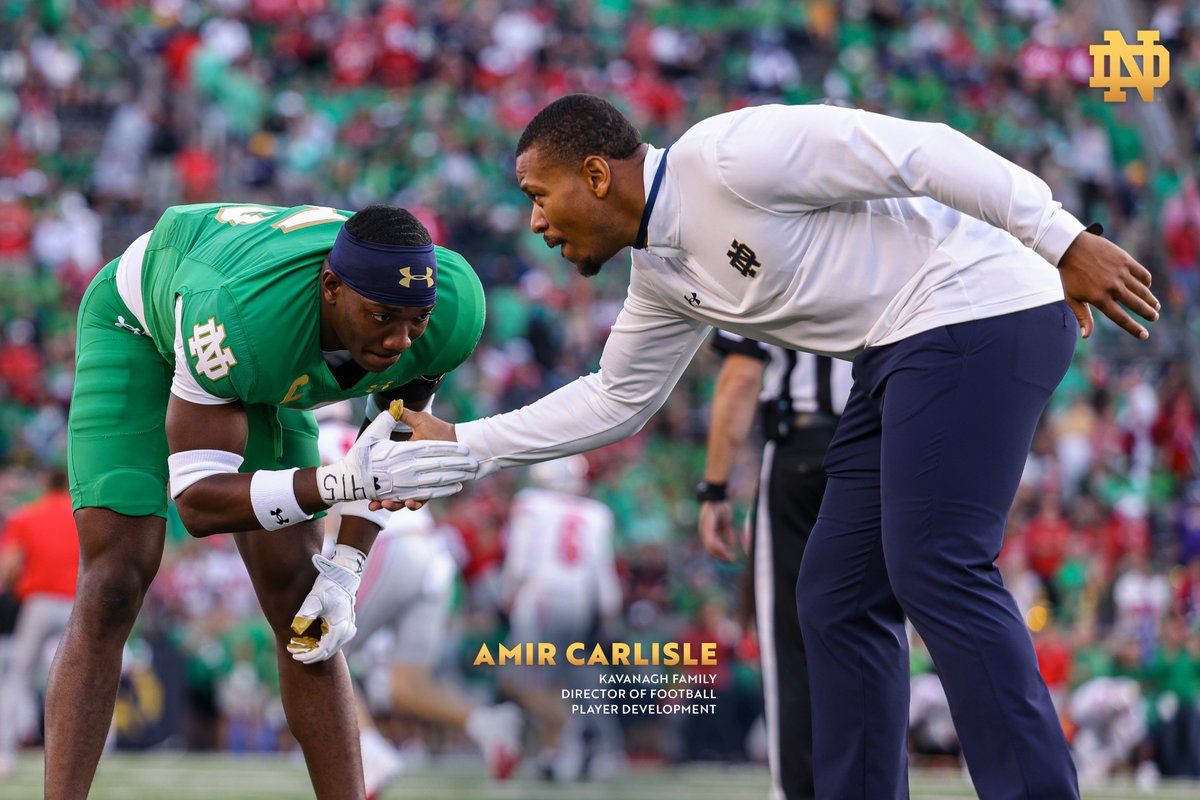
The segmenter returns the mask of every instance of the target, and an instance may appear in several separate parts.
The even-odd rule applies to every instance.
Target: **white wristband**
[[[361,577],[367,557],[365,553],[352,546],[344,544],[337,544],[334,549],[334,553],[331,559],[333,562],[348,569],[357,576]]]
[[[251,504],[257,518],[265,530],[274,530],[311,519],[311,515],[304,512],[296,499],[293,482],[296,468],[284,470],[259,470],[253,473],[250,489]]]

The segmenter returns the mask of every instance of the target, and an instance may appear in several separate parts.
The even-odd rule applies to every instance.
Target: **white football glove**
[[[355,615],[355,600],[366,556],[360,551],[348,545],[336,545],[333,560],[316,553],[312,560],[318,571],[318,576],[311,590],[295,616],[291,627],[295,634],[286,648],[296,661],[307,664],[327,660],[339,651],[356,634]],[[319,636],[310,627],[319,623]]]
[[[427,500],[451,495],[462,489],[461,481],[473,478],[480,466],[467,447],[456,442],[439,441],[393,442],[389,438],[398,421],[398,411],[381,413],[362,433],[342,460],[318,469],[317,476],[318,488],[326,504],[358,500]]]

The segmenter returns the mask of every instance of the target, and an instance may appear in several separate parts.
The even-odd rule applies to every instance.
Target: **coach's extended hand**
[[[1141,339],[1149,338],[1149,332],[1131,317],[1122,305],[1151,322],[1158,321],[1160,304],[1150,290],[1151,273],[1121,248],[1098,235],[1085,231],[1078,235],[1063,255],[1058,265],[1066,299],[1078,319],[1083,339],[1091,335],[1094,325],[1090,306],[1094,306],[1128,332]]]
[[[457,442],[454,425],[444,421],[428,413],[404,408],[399,421],[414,429],[410,441],[430,440]]]
[[[399,419],[391,411],[380,414],[360,435],[354,445],[342,460],[320,468],[316,477],[328,504],[370,499],[372,511],[382,507],[393,509],[404,507],[405,500],[422,502],[461,491],[463,481],[474,477],[479,465],[466,448],[451,441],[413,441],[421,437],[414,435],[410,441],[394,442],[389,437]],[[397,410],[403,405],[395,402]]]
[[[404,408],[399,421],[413,429],[409,441],[440,441],[453,442],[457,441],[453,424],[444,421],[428,413]],[[382,508],[394,511],[405,508],[416,510],[424,505],[425,500],[408,500],[403,502],[391,500],[371,501],[369,508],[374,511]]]

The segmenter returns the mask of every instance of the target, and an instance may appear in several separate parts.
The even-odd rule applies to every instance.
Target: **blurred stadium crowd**
[[[471,362],[450,377],[436,404],[441,417],[464,419],[519,406],[593,367],[624,294],[623,268],[584,282],[525,229],[529,210],[512,177],[512,146],[523,125],[542,104],[570,90],[605,94],[631,113],[648,141],[664,143],[703,116],[754,102],[802,103],[825,97],[911,118],[943,120],[1045,178],[1068,209],[1105,230],[1151,269],[1166,314],[1144,347],[1105,324],[1079,350],[1036,438],[1000,564],[1030,623],[1043,669],[1082,759],[1095,773],[1153,762],[1162,773],[1200,775],[1200,501],[1197,425],[1200,262],[1200,196],[1195,177],[1200,130],[1200,7],[1184,1],[1093,3],[1041,0],[904,0],[688,2],[492,0],[422,3],[405,0],[11,0],[0,15],[0,515],[37,496],[46,470],[63,464],[76,306],[91,276],[175,203],[217,200],[354,207],[391,201],[416,211],[439,241],[464,253],[485,282],[490,309],[484,339]],[[701,358],[648,429],[632,441],[589,455],[593,493],[615,512],[624,611],[614,639],[721,641],[720,721],[624,720],[629,750],[662,758],[747,758],[758,693],[755,648],[740,570],[716,565],[697,545],[691,487],[699,476],[714,363]],[[194,747],[271,748],[285,746],[268,634],[228,536],[193,541],[176,526],[131,651],[117,722],[127,744],[154,741],[158,727]],[[455,544],[463,572],[455,663],[469,663],[479,643],[502,636],[493,593],[508,502],[521,476],[501,474],[434,510]],[[1093,65],[1087,50],[1114,6],[1128,9],[1139,26],[1156,28],[1174,58],[1160,117],[1137,114],[1136,103],[1106,104],[1087,84]],[[920,754],[954,753],[953,737],[914,701],[914,746]],[[174,672],[179,699],[152,697],[150,670]],[[747,453],[734,495],[753,497],[754,453]],[[912,668],[923,699],[931,666],[916,642]]]

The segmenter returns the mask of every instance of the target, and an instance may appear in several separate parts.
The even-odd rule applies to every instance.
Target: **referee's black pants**
[[[1079,326],[1065,303],[1059,302],[1028,310],[932,329],[890,345],[868,348],[855,359],[853,389],[824,463],[829,479],[819,518],[806,549],[796,595],[812,681],[815,781],[820,800],[908,800],[906,737],[909,708],[909,664],[904,622],[906,614],[927,644],[944,687],[974,787],[981,800],[1077,800],[1080,794],[1068,746],[1038,666],[1026,624],[995,565],[1009,512],[1040,415],[1071,361]]]
[[[795,602],[795,588],[805,546],[818,514],[826,483],[822,462],[834,430],[830,427],[794,428],[786,439],[768,442],[764,448],[755,521],[753,552],[756,618],[760,643],[769,764],[772,780],[770,800],[810,800],[814,797],[811,710],[807,662]]]

